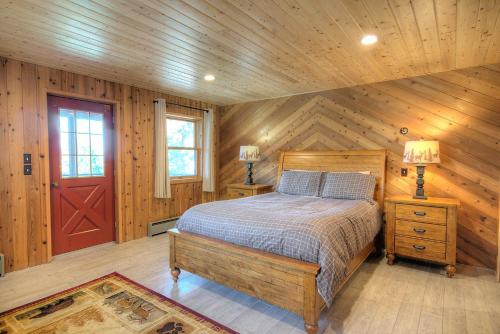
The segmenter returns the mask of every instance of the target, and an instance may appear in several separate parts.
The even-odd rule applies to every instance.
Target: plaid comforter
[[[281,194],[276,192],[241,199],[212,202],[192,207],[181,216],[177,224],[178,229],[277,254],[301,260],[320,264],[321,270],[317,278],[319,292],[329,308],[333,299],[333,293],[347,273],[347,263],[359,253],[377,234],[381,226],[381,220],[377,204],[362,200],[342,200]]]

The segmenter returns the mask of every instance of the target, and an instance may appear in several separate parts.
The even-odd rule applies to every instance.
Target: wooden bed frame
[[[317,333],[319,316],[325,305],[317,290],[316,277],[320,270],[320,266],[314,263],[310,263],[242,246],[236,245],[216,239],[195,234],[172,229],[168,231],[170,244],[170,267],[173,278],[176,283],[180,274],[180,268],[227,286],[288,310],[302,317],[307,334]],[[375,198],[382,210],[384,190],[386,150],[364,150],[360,151],[308,151],[282,152],[278,168],[278,182],[283,170],[292,169],[326,171],[368,171],[377,177],[377,186],[375,192]],[[348,264],[348,274],[334,294],[336,294],[368,256],[380,246],[377,240],[373,240]]]

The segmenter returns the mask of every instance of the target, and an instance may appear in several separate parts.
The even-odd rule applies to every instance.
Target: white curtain
[[[155,185],[154,194],[155,198],[171,198],[171,193],[170,180],[168,166],[168,145],[167,140],[166,107],[166,103],[165,99],[157,99],[154,104],[155,106]]]
[[[203,123],[203,175],[202,190],[205,192],[215,192],[215,177],[214,154],[214,131],[215,133],[214,124],[214,114],[213,109],[208,109],[210,110],[204,112]]]

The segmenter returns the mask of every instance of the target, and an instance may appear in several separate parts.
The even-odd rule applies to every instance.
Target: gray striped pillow
[[[376,184],[376,178],[374,175],[370,175],[358,173],[336,173],[326,173],[324,176],[324,182],[320,197],[329,198],[341,199],[360,200],[365,200],[372,201]]]
[[[319,196],[319,191],[322,172],[306,171],[289,170],[282,173],[279,184],[277,188],[277,192],[293,195],[312,196]]]

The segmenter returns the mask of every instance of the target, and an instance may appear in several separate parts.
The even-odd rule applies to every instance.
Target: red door
[[[48,96],[51,189],[52,221],[52,247],[54,255],[71,251],[114,240],[114,188],[113,165],[113,133],[112,110],[111,105],[68,98]]]

